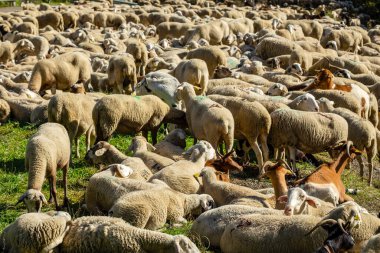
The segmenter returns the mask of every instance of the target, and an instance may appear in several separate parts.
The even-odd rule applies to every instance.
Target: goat
[[[321,165],[313,172],[309,175],[302,179],[295,182],[295,186],[299,186],[304,190],[310,195],[321,199],[331,203],[335,205],[346,201],[350,201],[354,200],[345,193],[345,187],[342,182],[341,175],[348,162],[353,159],[357,155],[363,153],[357,149],[353,146],[351,141],[347,142],[334,148],[339,150],[339,154],[334,161],[329,163],[325,163]]]
[[[213,159],[206,162],[205,166],[214,168],[216,172],[217,178],[221,181],[228,182],[230,181],[229,172],[234,170],[239,172],[243,171],[243,167],[241,166],[236,162],[232,159],[232,154],[235,152],[232,150],[226,154],[222,157],[217,159]]]

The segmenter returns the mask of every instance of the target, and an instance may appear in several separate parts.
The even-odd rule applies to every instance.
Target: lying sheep
[[[184,154],[184,159],[178,161],[171,165],[164,168],[158,172],[153,175],[149,180],[158,179],[164,181],[168,186],[174,190],[187,194],[193,194],[199,192],[201,187],[198,180],[193,175],[200,172],[205,165],[207,161],[213,159],[215,155],[215,151],[210,144],[206,141],[201,141],[188,149]]]
[[[362,251],[362,253],[376,253],[380,247],[380,234],[379,234],[372,236],[368,241],[368,242],[365,247]]]
[[[332,48],[336,50],[340,50],[357,53],[359,49],[360,46],[363,46],[363,38],[361,34],[360,33],[353,30],[342,29],[340,30],[329,30],[323,34],[322,38],[321,39],[321,45],[325,47],[332,45]]]
[[[180,129],[175,129],[169,133],[162,141],[158,143],[154,146],[155,150],[153,152],[157,153],[158,154],[167,157],[176,161],[183,159],[182,154],[184,153],[186,145],[186,134],[184,130]]]
[[[308,112],[298,111],[290,109],[281,109],[271,113],[272,125],[270,133],[270,143],[276,148],[284,147],[289,149],[290,160],[292,164],[292,168],[296,169],[295,161],[296,149],[299,149],[306,153],[316,153],[321,152],[333,146],[342,141],[346,141],[348,136],[348,126],[346,121],[341,116],[330,113]]]
[[[79,252],[88,253],[105,249],[110,253],[125,252],[156,252],[160,253],[169,252],[185,252],[200,253],[195,244],[186,237],[182,235],[173,236],[159,232],[150,231],[134,227],[128,224],[121,219],[101,216],[80,217],[71,223],[71,227],[64,239],[61,248],[63,253],[70,253]]]
[[[3,231],[0,237],[0,247],[3,252],[50,252],[60,244],[62,243],[63,239],[70,228],[71,216],[65,212],[59,212],[52,211],[45,213],[31,213],[23,214],[17,218],[14,222],[6,227]]]
[[[207,87],[209,76],[208,70],[205,61],[198,59],[189,59],[191,60],[186,60],[179,63],[176,67],[171,73],[180,83],[186,82],[192,84],[196,90],[198,95],[205,95],[207,91]]]
[[[114,56],[110,59],[108,67],[108,82],[111,87],[113,87],[113,93],[124,94],[124,88],[126,89],[125,92],[126,94],[130,94],[135,91],[135,86],[137,83],[137,79],[136,66],[133,58],[129,55],[123,56]]]
[[[63,207],[68,205],[67,190],[67,175],[69,167],[70,157],[70,141],[66,130],[62,125],[55,123],[45,123],[39,127],[37,132],[29,140],[26,149],[25,167],[28,171],[28,190],[19,198],[18,203],[23,202],[27,205],[28,212],[39,212],[42,206],[42,203],[48,203],[41,191],[45,177],[49,177],[50,193],[49,203],[54,199],[56,209],[58,209],[57,193],[56,188],[56,177],[57,169],[63,169],[64,199]]]
[[[88,90],[91,77],[91,64],[89,58],[85,54],[77,52],[60,55],[60,56],[50,59],[41,60],[34,66],[28,88],[36,93],[40,92],[41,93],[49,89],[55,94],[57,89],[61,90],[68,91],[72,85],[79,82],[83,82],[86,89]]]
[[[184,101],[186,109],[186,117],[189,127],[195,138],[209,141],[216,151],[219,143],[219,142],[223,140],[226,146],[226,151],[228,152],[232,150],[234,136],[234,128],[235,126],[233,117],[230,111],[219,104],[203,96],[196,96],[194,89],[190,84],[185,83],[177,89],[178,98]]]
[[[171,159],[160,155],[153,152],[155,149],[146,139],[145,137],[141,136],[137,136],[132,139],[132,142],[128,150],[133,152],[133,156],[141,158],[144,162],[149,168],[158,171],[156,170],[161,170],[161,169],[174,163],[174,160]]]
[[[217,181],[217,178],[213,169],[207,167],[202,170],[200,174],[202,178],[203,185],[202,190],[203,192],[212,196],[217,206],[232,204],[244,204],[257,207],[264,207],[269,208],[271,207],[267,200],[266,195],[260,193],[247,187],[242,186],[220,181]]]
[[[84,94],[79,94],[63,93],[53,96],[55,97],[51,98],[48,106],[48,110],[49,122],[54,122],[62,124],[68,132],[72,150],[75,143],[76,149],[76,157],[80,157],[79,150],[79,139],[84,133],[86,137],[86,150],[87,152],[94,143],[95,139],[95,131],[91,113],[95,105],[95,102],[93,98]]]
[[[225,66],[227,66],[227,59],[225,54],[219,47],[213,46],[205,46],[207,47],[202,47],[191,51],[186,55],[187,59],[193,59],[195,58],[200,59],[206,62],[209,75],[209,78],[212,78],[214,74],[216,67],[220,65]]]
[[[122,153],[117,148],[110,144],[104,141],[100,141],[91,148],[86,154],[85,159],[88,163],[102,166],[106,165],[117,164],[122,164],[131,168],[134,173],[129,177],[133,179],[148,180],[152,175],[152,173],[148,167],[144,163],[140,158],[134,157],[129,157]]]
[[[163,227],[167,221],[172,224],[179,223],[185,223],[188,221],[183,217],[190,215],[197,215],[212,208],[214,204],[212,197],[206,194],[193,194],[189,195],[174,191],[168,187],[164,187],[162,188],[133,192],[122,197],[118,200],[108,212],[109,216],[122,218],[130,224],[139,228],[144,228],[152,230],[156,230]]]
[[[31,41],[30,41],[26,39],[23,39],[16,42],[17,43],[12,43],[8,41],[4,42],[0,42],[0,63],[6,64],[10,61],[14,61],[15,57],[21,53],[25,52],[26,51],[33,52],[35,48]]]
[[[16,31],[30,34],[37,35],[38,33],[38,29],[35,24],[34,24],[31,22],[23,22],[23,23],[13,26],[13,30]]]
[[[141,131],[152,131],[153,144],[157,143],[157,132],[162,122],[175,123],[182,123],[184,120],[184,113],[169,107],[169,106],[157,97],[153,95],[140,96],[112,95],[108,95],[99,100],[94,107],[92,114],[96,132],[96,143],[99,141],[107,141],[115,131],[121,133],[137,133]],[[117,107],[118,111],[113,110]]]

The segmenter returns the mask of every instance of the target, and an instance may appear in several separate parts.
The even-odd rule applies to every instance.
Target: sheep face
[[[210,195],[206,194],[201,194],[200,196],[199,194],[199,199],[201,207],[202,207],[202,211],[207,211],[215,207],[215,203],[213,199]]]
[[[271,96],[283,96],[287,94],[288,92],[288,90],[286,86],[282,84],[278,83],[275,83],[268,89],[267,94]]]
[[[47,205],[47,201],[44,195],[38,190],[32,189],[28,189],[19,199],[17,203],[17,204],[23,202],[24,202],[27,208],[28,212],[40,212],[43,203]]]
[[[319,105],[317,101],[313,95],[307,93],[305,94],[300,96],[295,99],[297,110],[306,111],[314,111],[318,112],[320,110]]]
[[[164,251],[167,252],[171,252],[175,253],[180,252],[199,253],[201,253],[200,252],[196,245],[188,238],[182,235],[176,235],[175,237],[174,235],[173,245],[173,249]]]
[[[337,42],[335,41],[329,41],[328,43],[327,41],[326,48],[329,48],[337,51],[338,49]]]
[[[96,144],[86,153],[85,160],[90,164],[95,164],[95,165],[103,163],[107,154],[107,153],[112,146],[108,143],[104,141],[101,141]]]
[[[19,48],[23,51],[28,51],[32,52],[36,49],[35,48],[32,42],[26,39],[22,39],[21,41],[20,39],[20,47],[22,48]]]
[[[232,76],[232,72],[229,68],[222,66],[217,66],[214,73],[214,78],[223,78],[230,77]]]
[[[290,216],[294,214],[299,214],[303,211],[306,206],[304,205],[308,204],[313,207],[316,208],[320,206],[320,203],[317,198],[312,197],[308,195],[305,191],[300,188],[296,187],[298,188],[293,188],[288,191],[288,195],[281,196],[278,200],[282,202],[286,202],[286,204],[284,212],[285,215]]]
[[[205,163],[207,161],[215,158],[216,154],[215,150],[209,142],[202,140],[187,150],[183,155],[186,156],[190,156],[190,160],[194,162],[201,158],[203,155],[205,159]]]
[[[301,65],[302,64],[297,63],[293,63],[287,70],[288,73],[291,73],[299,75],[303,75],[303,71]]]
[[[279,59],[280,58],[275,57],[267,60],[267,65],[272,68],[275,69],[279,69],[280,67],[280,63],[281,63]]]
[[[341,77],[349,79],[351,79],[351,76],[348,70],[344,69],[340,70],[339,70],[334,73],[334,76]]]

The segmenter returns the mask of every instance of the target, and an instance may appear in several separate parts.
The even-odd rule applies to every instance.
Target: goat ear
[[[307,203],[311,206],[315,208],[317,208],[321,206],[320,201],[315,198],[311,197],[307,197],[306,200]]]
[[[282,195],[284,196],[280,196],[277,200],[282,203],[286,203],[288,200],[288,196],[286,195]]]
[[[100,149],[96,151],[95,150],[95,155],[99,157],[100,156],[104,155],[104,153],[108,150],[106,148],[102,148]]]

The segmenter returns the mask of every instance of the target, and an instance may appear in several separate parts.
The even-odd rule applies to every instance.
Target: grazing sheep
[[[230,111],[219,104],[203,96],[196,96],[194,89],[190,84],[185,83],[177,89],[178,98],[184,101],[186,109],[186,117],[189,127],[195,138],[202,140],[206,140],[211,143],[211,144],[216,151],[219,143],[219,142],[223,140],[226,146],[226,151],[228,152],[232,150],[234,136],[234,120]]]
[[[17,218],[14,222],[6,227],[3,231],[0,237],[0,249],[4,252],[50,252],[60,244],[61,244],[70,227],[71,216],[65,212],[59,212],[51,211],[46,213],[31,213],[23,214]]]
[[[71,253],[78,252],[89,253],[95,251],[100,252],[105,249],[110,253],[128,252],[145,253],[143,252],[171,253],[186,252],[201,253],[192,241],[183,235],[178,235],[174,236],[158,232],[137,228],[130,225],[121,219],[118,218],[99,216],[80,217],[72,222],[70,229],[63,240],[61,248],[63,253]]]
[[[108,82],[111,87],[113,87],[113,93],[124,94],[124,88],[126,89],[125,92],[126,94],[130,94],[135,91],[135,86],[137,83],[136,66],[133,58],[129,54],[122,56],[114,56],[109,60],[108,71]]]
[[[161,170],[161,169],[174,163],[174,160],[171,159],[160,155],[153,152],[155,148],[147,141],[145,137],[141,136],[137,136],[132,139],[132,142],[128,150],[133,152],[133,156],[141,158],[144,162],[149,168],[158,171],[156,170]]]
[[[342,141],[346,141],[348,134],[348,126],[346,121],[340,116],[330,113],[308,112],[300,111],[289,109],[281,109],[271,113],[272,123],[270,134],[270,143],[276,148],[287,147],[289,150],[290,160],[292,164],[292,168],[296,169],[295,161],[296,149],[299,149],[306,153],[316,153],[321,152],[333,146]]]
[[[271,207],[267,200],[267,196],[256,191],[250,188],[241,186],[226,182],[218,181],[213,169],[207,167],[202,170],[200,174],[203,183],[202,192],[210,195],[214,200],[217,206],[232,204],[241,204],[243,205],[247,203],[247,205],[258,207],[264,207],[269,208]]]
[[[157,179],[164,181],[168,186],[174,190],[187,194],[192,194],[197,193],[201,190],[201,186],[198,180],[194,176],[194,174],[200,173],[202,169],[205,165],[207,161],[213,159],[215,155],[215,151],[212,147],[211,144],[206,141],[200,141],[185,152],[184,155],[185,159],[177,161],[171,165],[164,168],[158,172],[153,175],[149,180],[150,181]]]
[[[209,75],[209,78],[212,78],[214,74],[216,67],[221,65],[223,66],[227,66],[227,59],[225,54],[219,47],[215,46],[206,46],[204,47],[198,48],[191,51],[186,55],[187,59],[193,59],[195,58],[200,59],[206,62]]]
[[[86,89],[88,90],[91,77],[91,64],[89,58],[85,54],[77,52],[60,55],[51,59],[40,60],[34,67],[33,69],[28,88],[36,93],[40,92],[41,93],[49,89],[55,94],[57,89],[61,90],[68,91],[72,85],[79,82],[83,82]]]
[[[171,108],[165,103],[157,97],[153,95],[139,96],[117,95],[108,95],[100,99],[96,104],[93,110],[92,115],[97,136],[95,144],[99,141],[107,141],[115,131],[119,133],[137,133],[143,131],[152,131],[153,144],[157,143],[157,132],[162,122],[173,123],[182,123],[184,120],[184,112]],[[115,112],[114,108],[119,108],[119,110]]]
[[[215,205],[212,197],[206,194],[191,194],[189,195],[174,191],[168,187],[163,187],[149,190],[143,190],[130,193],[118,199],[111,209],[108,211],[109,216],[122,218],[130,224],[139,228],[144,228],[152,230],[156,230],[163,227],[167,221],[172,224],[179,223],[185,223],[188,221],[183,217],[190,215],[198,215],[205,211],[209,210]]]
[[[207,91],[207,87],[209,75],[206,63],[202,60],[198,59],[189,59],[191,60],[186,60],[179,63],[176,67],[171,73],[180,83],[186,82],[192,84],[196,90],[198,95],[205,95]]]
[[[86,154],[85,159],[88,163],[103,166],[103,165],[120,164],[130,167],[134,172],[130,178],[142,180],[148,180],[152,175],[152,173],[149,169],[140,158],[134,157],[129,157],[122,153],[117,148],[110,144],[104,141],[100,141],[91,148]]]
[[[84,94],[79,94],[63,93],[53,96],[55,97],[51,98],[48,106],[48,112],[49,122],[54,122],[62,124],[68,132],[72,150],[75,143],[76,149],[76,157],[80,157],[79,150],[79,139],[84,133],[86,136],[86,150],[87,152],[94,143],[95,139],[95,131],[91,113],[95,105],[95,102],[93,98]]]
[[[49,203],[54,199],[56,209],[58,209],[58,203],[56,195],[56,177],[57,169],[63,169],[64,199],[64,206],[68,206],[67,189],[67,175],[69,167],[70,157],[70,141],[66,130],[62,125],[55,123],[45,123],[39,127],[37,132],[29,140],[26,149],[25,167],[28,171],[28,190],[19,198],[18,203],[23,202],[27,205],[28,212],[40,212],[43,203],[48,203],[41,191],[45,177],[49,177],[50,193]]]

